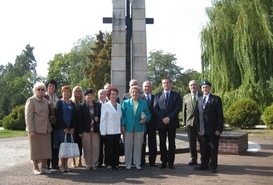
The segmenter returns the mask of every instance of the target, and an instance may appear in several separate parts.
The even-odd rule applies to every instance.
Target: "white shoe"
[[[42,167],[41,168],[41,172],[45,174],[50,174],[51,172],[51,171]]]
[[[131,165],[127,165],[126,168],[128,170],[132,169],[131,168]]]
[[[38,170],[34,169],[33,172],[35,175],[41,175],[42,173]]]
[[[142,169],[140,165],[135,165],[135,166],[137,170],[141,170]]]

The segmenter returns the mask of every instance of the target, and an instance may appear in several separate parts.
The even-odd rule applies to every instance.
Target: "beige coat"
[[[25,105],[25,117],[26,127],[26,131],[31,132],[33,131],[37,133],[49,133],[53,130],[52,129],[49,119],[49,115],[48,100],[44,98],[43,99],[39,99],[38,97],[34,95],[28,99]]]

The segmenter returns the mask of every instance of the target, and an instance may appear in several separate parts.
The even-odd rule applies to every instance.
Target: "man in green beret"
[[[216,170],[218,166],[218,157],[219,139],[223,129],[223,111],[221,97],[211,94],[211,83],[207,81],[202,81],[200,84],[202,93],[203,91],[203,96],[198,98],[196,107],[194,112],[195,120],[197,131],[200,136],[201,154],[201,165],[193,169],[197,170],[209,170],[213,173],[217,172]]]

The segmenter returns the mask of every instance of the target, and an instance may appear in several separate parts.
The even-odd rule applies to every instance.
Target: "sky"
[[[46,77],[47,75],[48,62],[53,59],[55,54],[62,53],[68,53],[73,47],[74,43],[88,35],[95,36],[100,30],[103,32],[111,32],[112,28],[111,24],[103,24],[102,17],[112,17],[112,0],[9,0],[7,1],[0,1],[0,65],[6,65],[8,62],[14,64],[16,56],[21,54],[27,44],[35,48],[33,52],[37,62],[37,74]],[[165,53],[175,54],[177,64],[185,69],[194,69],[201,72],[201,66],[200,33],[202,29],[207,23],[207,16],[205,12],[205,8],[211,6],[211,0],[146,0],[146,18],[154,18],[154,24],[150,24],[146,26],[147,47],[147,55],[150,51],[161,50]]]

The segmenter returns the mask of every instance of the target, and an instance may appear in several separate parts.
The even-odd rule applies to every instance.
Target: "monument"
[[[146,23],[151,24],[153,23],[153,19],[146,19],[145,8],[145,0],[112,0],[113,5],[113,9],[112,18],[103,18],[103,23],[112,23],[112,40],[111,63],[111,84],[119,89],[119,95],[121,96],[129,90],[129,82],[132,78],[138,80],[138,83],[141,84],[147,79],[147,55],[146,32]]]

